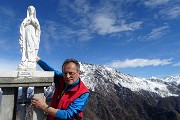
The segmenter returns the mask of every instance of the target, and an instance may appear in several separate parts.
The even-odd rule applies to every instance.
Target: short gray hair
[[[71,59],[66,59],[64,62],[62,66],[62,71],[64,66],[64,65],[69,64],[67,63],[73,62],[75,65],[76,63],[77,71],[80,71],[80,65],[78,61],[76,59],[70,58]]]

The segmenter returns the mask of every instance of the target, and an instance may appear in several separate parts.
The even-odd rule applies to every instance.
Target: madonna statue
[[[39,23],[37,18],[36,17],[36,10],[33,6],[29,6],[27,10],[27,17],[25,18],[21,24],[20,29],[20,37],[19,41],[21,49],[22,56],[21,63],[20,62],[18,70],[24,70],[22,71],[32,70],[36,70],[36,57],[39,49],[40,37],[41,32]]]

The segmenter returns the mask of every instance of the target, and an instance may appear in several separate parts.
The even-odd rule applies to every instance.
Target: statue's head
[[[33,15],[33,18],[37,19],[36,18],[36,10],[33,6],[29,6],[27,10],[27,17],[28,19],[30,15]]]

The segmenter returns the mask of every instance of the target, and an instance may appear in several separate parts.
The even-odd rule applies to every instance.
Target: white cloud
[[[6,48],[5,45],[6,47],[5,43],[6,44],[4,40],[2,39],[0,39],[0,49],[2,49]]]
[[[42,26],[41,30],[42,28],[42,34],[46,36],[43,36],[47,39],[53,38],[54,39],[59,39],[60,35],[59,32],[61,32],[60,27],[59,29],[59,24],[58,23],[53,21],[47,20],[46,22],[45,20],[45,24]]]
[[[62,17],[71,23],[73,25],[70,27],[77,26],[78,26],[76,30],[73,30],[73,28],[71,28],[73,32],[74,35],[78,37],[80,41],[85,41],[89,40],[94,37],[92,33],[96,33],[100,35],[104,35],[117,33],[129,31],[134,31],[140,28],[143,22],[141,21],[135,21],[127,22],[130,18],[133,13],[127,12],[126,10],[122,10],[122,6],[126,1],[123,2],[119,1],[113,1],[109,0],[101,1],[96,5],[98,6],[90,6],[89,2],[87,1],[76,0],[73,5],[71,1],[61,1],[59,5],[58,14]],[[73,14],[76,14],[76,18],[75,16],[72,20],[72,16],[67,16],[70,15],[67,8],[70,8]],[[62,13],[66,15],[62,16]],[[84,32],[85,29],[88,32]],[[78,35],[83,35],[81,36]]]
[[[144,4],[149,7],[155,7],[161,5],[163,5],[169,2],[171,0],[147,0],[149,1],[145,1]]]
[[[85,12],[89,11],[89,3],[88,5],[87,1],[83,0],[75,0],[74,5],[74,10],[75,8],[78,12],[83,13],[81,12],[87,13]]]
[[[5,32],[11,29],[10,28],[10,27],[5,26],[1,25],[0,26],[0,32]],[[0,24],[2,24],[1,22]]]
[[[141,25],[144,22],[138,21],[127,24],[126,23],[120,24],[118,24],[118,20],[117,22],[116,18],[114,18],[108,15],[104,14],[98,14],[94,16],[93,23],[93,29],[98,32],[98,34],[102,35],[106,35],[107,34],[120,32],[127,31],[133,31],[139,29]]]
[[[2,38],[0,38],[0,50],[4,51],[8,51],[8,50],[12,49],[7,40],[6,40]]]
[[[159,12],[159,16],[160,14],[163,18],[174,19],[180,17],[180,6],[173,6],[175,7],[170,7],[162,10]]]
[[[12,9],[7,7],[8,6],[0,6],[0,12],[10,17],[15,17],[15,13]]]
[[[166,26],[163,26],[161,27],[160,27],[152,29],[152,31],[147,35],[142,38],[143,41],[152,40],[157,39],[161,37],[165,34],[167,33],[167,29],[170,27]]]
[[[107,66],[115,68],[124,68],[133,67],[131,68],[140,67],[151,66],[166,65],[171,63],[171,59],[161,59],[163,60],[157,59],[140,59],[136,58],[138,59],[127,59],[123,61],[117,60],[116,60],[109,64],[107,64]]]
[[[82,29],[78,31],[77,34],[77,35],[79,39],[79,41],[87,41],[93,38],[92,37],[92,36],[87,29]]]
[[[179,62],[175,64],[172,65],[176,67],[179,66],[180,66],[180,62]]]
[[[72,10],[72,12],[77,12],[75,13],[82,14],[88,12],[90,8],[89,7],[88,1],[84,0],[76,0],[73,2],[70,0],[59,0],[59,10],[65,12],[67,12],[67,8],[73,9]]]
[[[78,29],[74,29],[71,27],[67,27],[69,26],[62,25],[53,21],[47,21],[45,25],[41,28],[43,29],[42,34],[42,38],[46,41],[44,42],[48,44],[45,45],[45,49],[46,48],[50,50],[51,49],[49,45],[50,41],[52,42],[50,43],[61,41],[67,41],[71,40],[72,42],[72,40],[79,41],[87,41],[91,39],[92,37],[92,36],[91,32],[87,29],[82,29],[84,28]],[[54,41],[51,40],[56,40]],[[75,38],[77,39],[74,39]]]

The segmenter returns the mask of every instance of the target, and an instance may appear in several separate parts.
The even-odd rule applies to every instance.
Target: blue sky
[[[21,60],[21,55],[19,41],[19,28],[21,23],[26,16],[27,7],[31,5],[36,8],[36,14],[41,27],[41,38],[39,51],[38,55],[45,60],[55,68],[61,70],[61,65],[66,58],[74,58],[82,62],[110,66],[124,73],[140,77],[145,77],[147,78],[152,76],[159,77],[163,77],[173,75],[180,75],[180,0],[1,0],[0,9],[0,71],[9,71],[16,70]]]

